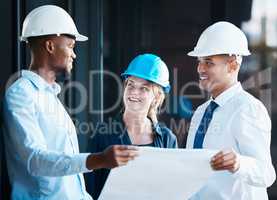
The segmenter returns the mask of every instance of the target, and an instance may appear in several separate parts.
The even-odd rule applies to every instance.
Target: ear
[[[237,59],[232,59],[228,64],[228,72],[232,73],[233,72],[237,71],[239,68],[239,66],[236,60]]]
[[[157,96],[156,94],[151,104],[152,107],[156,109],[154,110],[157,110],[159,105],[160,105],[161,98],[160,95],[157,94]]]
[[[52,40],[46,40],[45,43],[45,48],[48,53],[53,54],[55,48],[54,43]]]

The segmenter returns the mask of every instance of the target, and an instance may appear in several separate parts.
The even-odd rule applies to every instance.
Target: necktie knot
[[[218,106],[218,105],[215,101],[211,101],[207,108],[210,112],[214,112],[214,111]]]

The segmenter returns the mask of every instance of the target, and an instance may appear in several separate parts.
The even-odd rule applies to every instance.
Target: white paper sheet
[[[142,147],[140,150],[140,156],[133,161],[130,162],[125,166],[113,169],[110,174],[99,198],[99,200],[184,200],[188,198],[202,187],[210,176],[214,173],[209,164],[211,157],[217,153],[213,151],[201,149],[194,150],[178,149],[167,149],[146,147]]]

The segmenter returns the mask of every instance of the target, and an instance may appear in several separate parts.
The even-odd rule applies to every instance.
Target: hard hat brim
[[[80,34],[71,35],[76,38],[74,39],[77,41],[87,41],[88,39],[88,37]],[[28,38],[23,36],[21,36],[20,39],[20,41],[24,41],[27,42],[28,40]],[[32,37],[36,37],[43,36],[45,35],[38,35],[34,36],[29,36]],[[52,35],[57,35],[55,34],[51,34]],[[47,35],[51,35],[49,34],[47,34]]]
[[[221,51],[217,52],[216,51],[212,52],[208,53],[210,52],[201,52],[193,50],[194,51],[189,51],[191,52],[187,53],[188,56],[195,57],[204,57],[218,55],[224,55],[222,54],[230,55],[234,55],[247,56],[251,55],[250,51],[245,52],[241,53],[237,53],[233,52],[235,53],[225,52]]]
[[[139,78],[149,81],[161,86],[163,89],[165,93],[169,93],[170,89],[171,89],[169,81],[165,83],[158,83],[154,80],[148,77],[144,76],[140,74],[134,73],[122,73],[121,76],[123,79],[124,80],[128,78],[129,76],[133,76]]]
[[[87,41],[88,39],[88,37],[80,34],[76,35],[75,34],[76,40],[77,41]]]

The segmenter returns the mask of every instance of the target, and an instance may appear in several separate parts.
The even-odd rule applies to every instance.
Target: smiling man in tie
[[[272,185],[276,178],[275,171],[272,164],[270,152],[271,128],[271,121],[265,106],[257,99],[245,91],[238,80],[238,75],[243,56],[250,56],[247,39],[243,32],[238,28],[229,22],[218,22],[207,28],[201,35],[194,50],[188,53],[189,56],[198,57],[198,63],[197,71],[199,75],[199,86],[211,95],[211,99],[198,107],[193,116],[187,141],[187,148],[201,148],[219,150],[217,154],[213,156],[210,162],[213,169],[218,171],[207,182],[190,200],[206,199],[221,200],[264,200],[268,199],[266,188]]]

